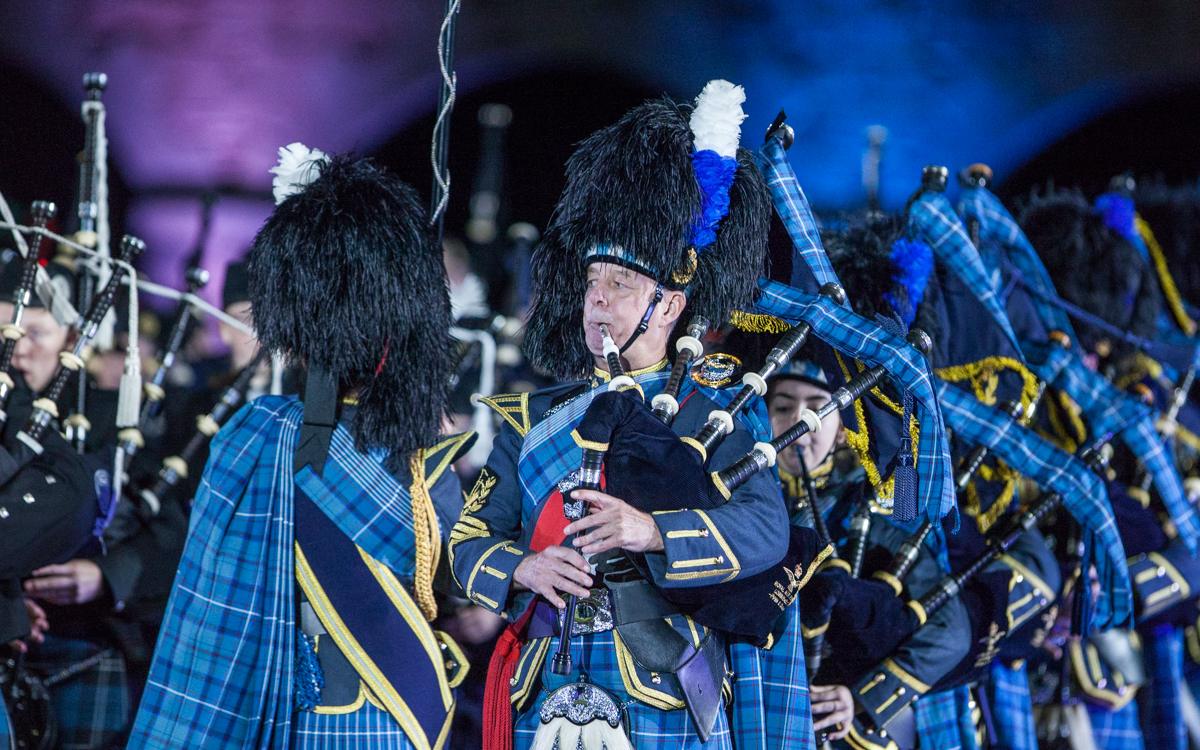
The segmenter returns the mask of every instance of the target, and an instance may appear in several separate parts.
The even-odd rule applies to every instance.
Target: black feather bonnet
[[[442,254],[433,246],[426,213],[413,188],[369,161],[340,156],[311,162],[316,178],[281,201],[255,238],[249,258],[249,293],[260,344],[308,367],[318,367],[333,375],[341,392],[356,388],[358,404],[351,427],[358,450],[384,449],[395,459],[437,440],[451,367],[449,342],[450,310]]]
[[[526,351],[533,365],[560,378],[578,378],[592,369],[592,359],[585,345],[582,324],[587,264],[593,261],[616,262],[653,278],[667,287],[687,292],[687,315],[702,315],[715,326],[722,324],[732,310],[749,304],[764,266],[771,208],[766,186],[748,151],[739,148],[728,160],[732,182],[728,189],[728,213],[712,226],[716,239],[703,246],[693,241],[697,226],[712,214],[699,181],[705,179],[703,163],[694,159],[693,133],[688,123],[692,108],[665,98],[643,103],[581,142],[566,164],[566,184],[549,225],[532,259],[533,297],[525,337]]]

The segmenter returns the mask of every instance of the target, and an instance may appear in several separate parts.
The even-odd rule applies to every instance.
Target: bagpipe
[[[806,433],[820,429],[821,419],[839,408],[845,408],[882,381],[887,372],[881,365],[868,369],[834,392],[832,401],[817,412],[807,411],[797,425],[770,441],[757,443],[753,450],[721,471],[706,470],[707,454],[699,437],[680,437],[649,410],[637,390],[623,381],[618,359],[608,391],[594,398],[573,436],[584,452],[579,474],[582,488],[597,488],[602,466],[607,491],[645,512],[690,508],[705,509],[719,507],[729,501],[734,491],[759,472],[774,466],[776,455]],[[829,548],[812,529],[790,526],[788,550],[781,561],[764,572],[714,584],[681,588],[655,587],[657,592],[670,606],[710,628],[757,643],[765,642],[776,626],[782,612],[791,604]],[[806,332],[793,329],[777,344],[762,371],[748,374],[746,388],[751,389],[788,360]],[[624,553],[618,572],[605,560],[597,570],[607,577],[635,576],[653,581],[653,575],[644,555]],[[710,425],[732,418],[736,404],[745,405],[749,397],[739,399],[702,426],[700,434],[713,434]],[[571,521],[582,517],[585,511],[582,502],[564,501],[564,512]],[[570,629],[564,628],[558,653],[566,657]],[[922,335],[915,332],[910,339],[919,345],[926,343]]]
[[[10,373],[17,343],[26,334],[21,325],[25,309],[34,290],[39,258],[44,239],[42,235],[35,234],[21,263],[21,269],[18,284],[12,296],[13,311],[11,319],[0,331],[3,336],[3,347],[0,351],[0,426],[8,421],[7,404],[17,384]],[[56,205],[51,202],[36,201],[31,204],[31,216],[34,228],[44,230],[57,213]]]
[[[85,73],[83,80],[86,96],[82,109],[84,125],[84,147],[80,158],[77,208],[78,228],[74,241],[99,253],[99,257],[108,256],[107,145],[104,123],[106,113],[100,99],[107,84],[107,76],[103,72]],[[81,376],[76,384],[76,398],[70,414],[63,421],[68,440],[83,454],[91,426],[86,416],[88,389],[86,378]],[[97,277],[86,271],[94,267],[98,273],[104,272],[101,266],[93,266],[91,257],[78,261],[69,260],[68,265],[77,271],[75,303],[82,310],[89,309],[95,294]],[[85,361],[91,350],[89,345],[79,351]],[[75,257],[69,247],[65,245],[68,257]],[[99,332],[100,321],[91,337]]]
[[[111,307],[124,274],[123,265],[130,264],[145,248],[145,243],[131,235],[125,235],[113,257],[117,264],[108,282],[91,303],[86,312],[77,324],[78,335],[71,348],[60,353],[60,363],[50,383],[33,403],[33,409],[24,426],[16,435],[16,445],[5,446],[5,455],[0,460],[0,486],[12,478],[18,471],[46,451],[45,443],[57,434],[46,430],[59,416],[58,404],[73,376],[85,379],[83,352],[95,336],[104,317]]]
[[[1005,633],[995,631],[1012,621],[1008,606],[1009,573],[1002,573],[997,581],[988,581],[990,566],[1013,549],[1027,533],[1049,517],[1062,503],[1063,497],[1055,492],[1045,492],[1025,509],[988,532],[985,551],[961,572],[948,575],[919,599],[910,600],[904,607],[913,613],[903,619],[917,624],[910,632],[896,637],[891,649],[877,649],[874,654],[882,653],[875,665],[854,679],[855,702],[862,709],[856,717],[849,741],[855,748],[895,748],[908,745],[907,741],[899,745],[889,734],[889,728],[912,730],[901,716],[920,695],[930,690],[940,690],[970,681],[972,671],[986,666],[996,654],[993,650]],[[972,612],[972,647],[964,658],[933,686],[921,685],[890,663],[888,655],[932,616],[956,597],[968,598],[967,609]],[[1094,471],[1103,471],[1108,455],[1104,449],[1111,435],[1081,451],[1079,457]],[[863,648],[877,648],[875,639],[861,639]],[[1048,602],[1044,600],[1038,603],[1044,607]]]

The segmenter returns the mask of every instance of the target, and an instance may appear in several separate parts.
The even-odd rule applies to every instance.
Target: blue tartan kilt
[[[1100,750],[1146,750],[1138,714],[1138,707],[1136,701],[1132,701],[1120,709],[1114,711],[1084,702],[1089,716],[1096,747]]]
[[[0,700],[0,748],[7,748],[12,744],[12,740],[7,710],[3,702]]]
[[[32,649],[26,663],[28,668],[44,678],[62,678],[49,688],[51,704],[56,722],[59,742],[58,747],[64,750],[90,750],[122,746],[130,728],[133,712],[124,657],[118,649],[88,640],[62,637],[47,633],[45,642]],[[95,657],[96,663],[67,677],[64,672]]]
[[[356,750],[369,748],[383,750],[410,750],[415,747],[393,717],[385,710],[366,699],[365,692],[360,692],[359,700],[350,706],[323,710],[319,713],[315,711],[297,711],[292,722],[290,747],[294,750]]]

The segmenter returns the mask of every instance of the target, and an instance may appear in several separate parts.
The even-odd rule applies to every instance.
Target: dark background
[[[479,151],[478,107],[491,101],[510,105],[501,227],[519,219],[541,226],[549,216],[571,145],[648,95],[692,99],[706,80],[720,76],[744,85],[748,96],[744,143],[753,145],[781,106],[798,133],[791,159],[817,209],[852,209],[865,203],[860,169],[869,125],[887,127],[880,195],[885,208],[900,208],[926,163],[988,162],[996,171],[997,191],[1011,200],[1050,180],[1096,192],[1117,172],[1183,183],[1200,175],[1200,6],[1192,0],[1064,2],[934,2],[747,0],[728,2],[668,2],[656,0],[465,0],[458,24],[456,64],[459,88],[450,144],[453,185],[446,229],[462,233]],[[215,271],[214,297],[225,261],[239,256],[270,209],[270,174],[277,146],[298,140],[321,149],[375,154],[427,194],[431,181],[429,142],[438,88],[435,45],[444,6],[437,0],[279,1],[47,0],[0,4],[0,190],[17,207],[47,197],[70,209],[76,177],[73,157],[82,144],[80,76],[87,70],[106,71],[114,234],[127,230],[142,235],[151,247],[144,264],[152,277],[176,284],[188,259],[198,259]],[[208,232],[199,231],[207,205]]]

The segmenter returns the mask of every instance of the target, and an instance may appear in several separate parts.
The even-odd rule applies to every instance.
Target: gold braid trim
[[[859,428],[858,432],[849,428],[843,420],[842,428],[846,435],[847,443],[857,455],[869,482],[875,491],[876,501],[872,501],[872,511],[884,515],[892,515],[894,499],[894,475],[884,480],[880,470],[870,452],[871,439],[861,398],[852,403]],[[920,435],[919,422],[915,414],[910,417],[909,429],[914,458],[918,453]],[[903,412],[899,405],[889,400],[877,389],[872,389],[871,393],[879,398],[899,415]],[[851,378],[850,370],[840,352],[835,352],[835,357],[846,381]],[[865,369],[861,362],[855,361],[859,373]]]
[[[437,606],[433,591],[433,579],[440,551],[440,536],[432,499],[425,481],[424,449],[415,452],[410,460],[410,470],[412,477],[410,496],[413,515],[415,546],[414,589],[418,606],[428,621],[433,621],[437,615]]]
[[[935,373],[944,380],[954,383],[968,381],[977,400],[987,405],[994,405],[996,401],[995,393],[999,383],[1000,372],[1009,371],[1017,373],[1022,379],[1020,402],[1023,410],[1027,410],[1037,392],[1038,378],[1018,360],[1002,356],[988,356],[976,361],[937,369]]]
[[[1194,336],[1197,331],[1197,324],[1188,314],[1180,293],[1167,265],[1165,254],[1147,222],[1139,215],[1135,215],[1135,228],[1147,246],[1169,308],[1179,327],[1189,336]]]
[[[771,333],[778,334],[786,332],[792,328],[790,324],[779,318],[770,315],[758,313],[749,313],[739,310],[734,310],[730,316],[730,323],[740,330],[751,333]]]
[[[995,466],[981,465],[978,471],[978,480],[1002,483],[1003,487],[996,499],[986,511],[982,510],[978,489],[974,480],[966,488],[966,499],[964,511],[967,515],[976,518],[980,533],[986,533],[1010,506],[1015,494],[1016,486],[1019,475],[1011,467],[999,460]]]
[[[1147,378],[1156,379],[1162,376],[1163,371],[1162,364],[1140,352],[1122,364],[1122,372],[1112,381],[1119,390],[1125,390]]]
[[[1056,399],[1051,399],[1047,402],[1050,407],[1047,412],[1052,432],[1045,436],[1067,452],[1074,453],[1084,442],[1087,438],[1088,433],[1080,415],[1081,410],[1075,402],[1063,391],[1055,391]]]

